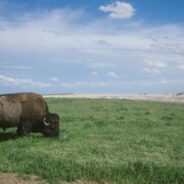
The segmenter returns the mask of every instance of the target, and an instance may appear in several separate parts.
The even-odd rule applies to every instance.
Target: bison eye
[[[49,126],[50,124],[46,121],[46,117],[44,117],[43,120],[43,122],[45,126]]]

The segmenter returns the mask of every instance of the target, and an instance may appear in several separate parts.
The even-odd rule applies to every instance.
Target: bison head
[[[59,136],[59,116],[57,114],[53,113],[48,113],[47,115],[43,117],[43,128],[42,132],[45,136],[50,137],[54,137]]]

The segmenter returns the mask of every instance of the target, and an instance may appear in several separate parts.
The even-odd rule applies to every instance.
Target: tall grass
[[[123,183],[131,184],[138,183],[161,183],[166,184],[171,183],[180,184],[184,183],[184,104],[175,103],[157,102],[118,100],[99,100],[77,99],[47,99],[50,110],[59,114],[61,118],[61,124],[60,137],[47,139],[40,134],[32,134],[26,137],[15,139],[15,129],[9,129],[7,134],[0,132],[0,172],[15,172],[29,174],[34,174],[46,179],[51,183],[55,183],[60,180],[70,182],[78,179],[94,181],[101,183],[105,182],[122,184]]]

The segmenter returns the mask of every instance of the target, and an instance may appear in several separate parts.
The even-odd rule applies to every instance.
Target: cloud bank
[[[182,90],[184,63],[184,26],[171,24],[167,25],[147,26],[137,21],[132,21],[124,23],[123,21],[117,22],[112,19],[105,18],[101,18],[97,20],[82,22],[85,12],[84,10],[73,10],[65,8],[48,11],[34,12],[27,13],[12,20],[0,20],[0,27],[4,29],[0,33],[0,63],[6,63],[0,67],[0,85],[1,89],[7,89],[10,85],[22,88],[22,86],[33,87],[37,87],[41,92],[47,90],[54,90],[59,91],[71,89],[77,91],[82,89],[86,92],[92,92],[89,90],[96,88],[96,92],[100,92],[101,89],[109,91],[120,92],[143,92],[161,90],[161,91]],[[132,17],[135,13],[135,9],[130,4],[122,2],[118,2],[98,8],[101,10],[110,13],[111,18],[124,19]]]

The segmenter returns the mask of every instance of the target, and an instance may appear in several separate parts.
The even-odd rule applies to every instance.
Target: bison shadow
[[[17,134],[12,132],[0,132],[0,142],[11,140],[14,140],[18,138]]]

